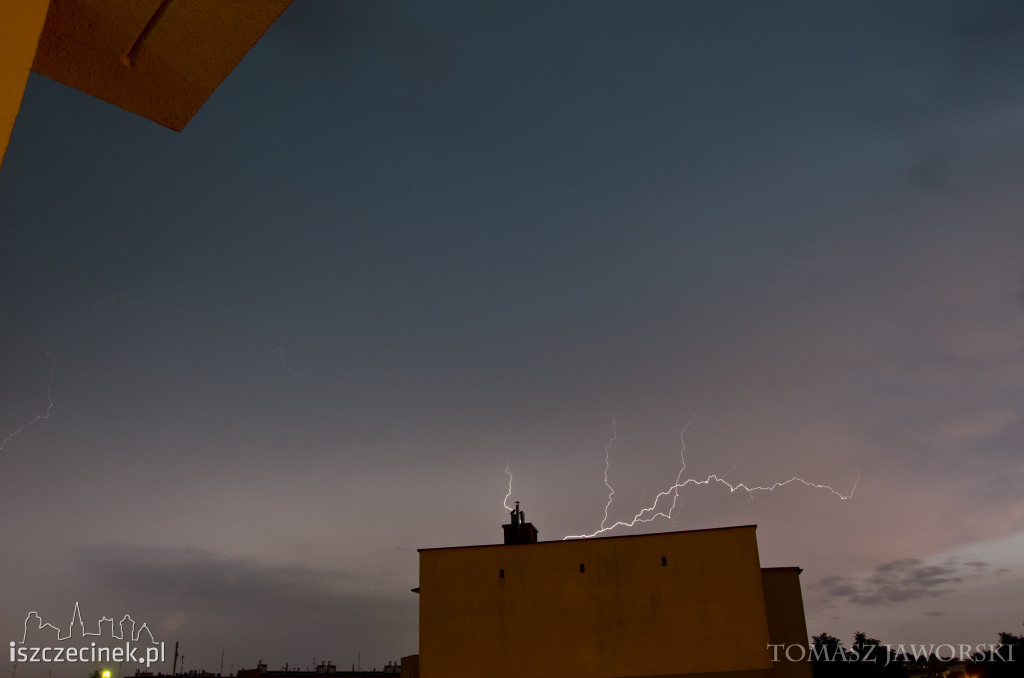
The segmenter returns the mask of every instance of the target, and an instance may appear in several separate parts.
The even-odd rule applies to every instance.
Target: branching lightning
[[[649,523],[660,517],[672,520],[674,512],[677,506],[681,490],[690,485],[699,486],[709,486],[714,483],[723,485],[732,493],[739,491],[745,491],[752,502],[757,492],[770,492],[788,485],[796,483],[812,488],[826,490],[840,499],[845,501],[853,497],[860,479],[859,472],[848,494],[843,494],[829,485],[812,482],[796,477],[764,486],[759,485],[753,486],[743,483],[731,483],[725,478],[735,470],[735,466],[723,475],[712,474],[703,479],[692,478],[682,479],[686,469],[685,453],[686,449],[685,438],[686,429],[696,420],[693,419],[684,426],[680,434],[681,447],[680,451],[681,467],[673,484],[665,490],[658,493],[651,504],[643,508],[630,520],[616,522],[608,526],[608,513],[613,499],[614,491],[608,479],[610,449],[616,438],[615,423],[613,419],[613,435],[605,449],[606,462],[604,483],[610,489],[600,529],[590,534],[568,535],[562,540],[591,538],[619,527],[633,528],[637,523]],[[659,510],[657,505],[669,496],[673,497],[671,506],[664,510]]]
[[[14,431],[8,434],[0,444],[0,453],[4,450],[8,443],[19,436],[22,432],[40,422],[49,419],[54,406],[52,394],[52,386],[56,373],[57,364],[53,349],[57,336],[64,330],[59,330],[51,339],[49,347],[46,355],[50,362],[50,370],[46,386],[47,400],[47,404],[43,412],[30,420],[24,423]]]
[[[83,320],[84,316],[67,321],[51,336],[46,355],[50,362],[50,372],[46,383],[47,405],[42,414],[37,415],[6,436],[0,444],[0,453],[6,448],[7,444],[19,436],[22,432],[38,423],[49,419],[55,404],[53,399],[52,388],[57,369],[57,363],[54,348],[59,336],[72,326]],[[104,300],[93,304],[94,307],[107,307],[117,305],[123,305],[129,308],[134,308],[135,304],[120,294],[115,294]]]

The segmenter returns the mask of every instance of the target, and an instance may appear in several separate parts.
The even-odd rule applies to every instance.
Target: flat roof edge
[[[745,529],[756,529],[756,524],[693,529],[652,533],[634,534],[572,539],[567,539],[548,541],[539,541],[534,544],[519,544],[515,545],[495,544],[483,544],[441,547],[417,548],[417,552],[461,549],[501,547],[505,548],[516,547],[531,547],[568,542],[583,542],[603,540],[637,538],[718,531]]]

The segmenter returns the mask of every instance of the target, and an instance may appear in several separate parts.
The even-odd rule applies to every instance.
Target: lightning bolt
[[[137,310],[143,305],[134,301],[124,294],[118,293],[102,301],[94,302],[92,311],[82,316],[68,321],[51,336],[46,355],[50,362],[50,370],[46,385],[47,404],[42,413],[29,420],[7,435],[0,444],[0,452],[3,452],[7,445],[28,429],[41,422],[49,419],[54,407],[52,388],[57,369],[57,363],[54,351],[54,347],[58,337],[73,325],[83,322],[101,308],[121,308],[133,311]],[[298,376],[288,361],[288,339],[278,331],[276,327],[267,320],[250,313],[239,312],[230,308],[214,304],[205,304],[185,310],[210,309],[234,316],[235,318],[246,319],[264,328],[276,341],[275,352],[282,367],[293,377]]]
[[[508,503],[512,493],[512,484],[513,478],[509,465],[506,465],[505,472],[508,476],[508,489],[503,502],[503,506],[507,512],[511,512],[513,509]]]
[[[56,339],[63,330],[63,328],[55,333],[52,337],[46,355],[50,362],[50,371],[46,386],[47,400],[47,404],[43,412],[37,415],[6,436],[0,444],[0,453],[4,450],[9,442],[18,437],[22,432],[40,422],[49,419],[54,405],[52,394],[52,386],[56,372],[57,364],[53,349]]]
[[[673,494],[673,500],[667,516],[669,520],[677,505],[679,494],[681,487],[680,483],[682,475],[686,468],[685,453],[686,449],[685,436],[686,431],[689,427],[696,419],[696,414],[683,428],[680,434],[680,454],[681,466],[676,478],[675,484],[670,488]],[[651,507],[656,507],[662,495],[659,493]],[[727,475],[736,467],[735,466],[725,475]]]
[[[681,467],[672,486],[658,493],[651,504],[643,508],[629,521],[618,521],[608,526],[608,514],[614,492],[608,480],[609,454],[611,446],[615,439],[615,423],[613,419],[613,436],[606,448],[605,484],[610,491],[600,529],[590,534],[568,535],[562,540],[591,538],[619,527],[631,528],[640,523],[649,523],[659,518],[665,518],[671,520],[678,503],[680,491],[689,485],[700,486],[709,486],[714,483],[723,485],[732,493],[744,490],[748,495],[748,500],[753,501],[756,492],[769,492],[796,483],[812,488],[825,490],[845,501],[853,497],[860,479],[859,471],[852,488],[848,494],[844,494],[825,484],[816,483],[795,477],[765,486],[751,486],[744,483],[730,483],[725,479],[735,469],[736,465],[724,475],[711,474],[702,480],[694,478],[682,479],[686,469],[685,453],[686,449],[685,438],[686,429],[695,421],[695,417],[684,426],[680,435],[681,450],[680,448]],[[659,503],[671,495],[673,504],[666,510],[658,510]]]
[[[46,354],[50,362],[50,370],[46,385],[47,404],[42,414],[37,415],[6,436],[0,444],[0,453],[6,448],[7,444],[16,438],[27,429],[42,421],[48,420],[54,407],[54,402],[52,394],[52,386],[56,375],[57,365],[54,349],[58,337],[73,325],[83,320],[84,316],[65,322],[51,337]],[[93,303],[93,307],[108,307],[120,304],[130,308],[135,305],[123,295],[115,294],[103,301]]]
[[[612,426],[612,435],[605,447],[605,457],[604,484],[609,490],[607,502],[604,511],[604,517],[601,524],[601,529],[611,529],[605,527],[608,520],[608,514],[615,493],[614,488],[610,485],[608,476],[610,468],[610,450],[617,438],[616,417],[613,417]]]

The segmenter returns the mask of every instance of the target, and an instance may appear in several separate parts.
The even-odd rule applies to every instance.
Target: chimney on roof
[[[520,508],[520,501],[515,501],[515,507],[510,513],[510,523],[502,526],[504,534],[504,544],[509,545],[537,543],[538,530],[530,523],[525,523],[525,514]]]

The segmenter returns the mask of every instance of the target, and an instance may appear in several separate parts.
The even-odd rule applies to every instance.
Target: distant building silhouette
[[[268,670],[267,665],[261,660],[255,669],[242,669],[237,672],[237,678],[315,678],[319,676],[346,677],[397,676],[401,675],[401,665],[397,663],[390,663],[379,672],[375,669],[370,671],[358,670],[354,667],[350,670],[339,670],[333,662],[323,661],[311,671],[290,669]]]

